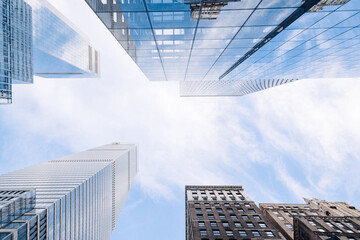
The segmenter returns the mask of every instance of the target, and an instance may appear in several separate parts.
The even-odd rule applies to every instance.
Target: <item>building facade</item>
[[[0,0],[0,6],[2,13],[0,20],[2,23],[0,26],[0,43],[3,49],[0,53],[1,74],[0,75],[0,104],[8,104],[12,103],[12,83],[33,83],[33,75],[49,78],[68,78],[91,77],[98,77],[100,73],[99,61],[100,59],[99,52],[93,48],[88,37],[50,4],[45,0]]]
[[[347,216],[360,217],[360,211],[353,206],[348,204],[344,202],[327,202],[327,201],[316,198],[309,199],[305,198],[304,199],[304,200],[308,205],[312,206],[316,206],[320,208],[321,212],[322,212],[327,216]]]
[[[360,239],[360,217],[353,217],[349,216],[345,217],[323,216],[299,216],[294,219],[294,234],[296,240],[351,240]]]
[[[224,240],[247,239],[282,239],[278,232],[266,218],[261,214],[260,210],[256,205],[246,194],[241,186],[185,186],[186,214],[186,240],[216,240],[220,239]]]
[[[359,0],[292,0],[282,1],[260,0],[201,1],[193,0],[176,1],[136,0],[131,1],[117,0],[85,0],[151,81],[180,81],[180,96],[241,96],[306,78],[348,78],[359,77],[359,41],[360,27]]]
[[[298,216],[325,216],[325,214],[321,212],[319,207],[317,206],[305,204],[286,204],[264,203],[260,203],[259,205],[262,213],[282,234],[287,240],[294,240],[294,219]]]
[[[114,228],[118,217],[132,183],[137,172],[137,145],[113,143],[33,166],[0,176],[0,224],[0,239],[100,239],[110,239],[111,233]]]

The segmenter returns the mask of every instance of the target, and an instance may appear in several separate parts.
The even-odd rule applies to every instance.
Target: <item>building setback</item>
[[[327,202],[327,201],[316,198],[309,199],[305,198],[304,197],[304,201],[311,206],[317,206],[320,208],[321,212],[325,213],[328,216],[349,216],[360,217],[360,211],[353,206],[348,204],[344,202]]]
[[[260,203],[259,205],[262,213],[282,234],[287,240],[291,240],[294,239],[294,228],[293,221],[294,217],[301,216],[325,216],[325,214],[321,212],[319,207],[317,206],[305,204],[286,204],[264,203]]]
[[[245,239],[282,239],[277,231],[269,221],[265,219],[256,205],[246,194],[241,186],[185,186],[186,213],[186,240],[216,240],[220,239],[224,240]]]
[[[25,240],[46,239],[52,240],[63,239],[109,239],[134,178],[137,173],[137,145],[113,143],[30,167],[0,176],[0,239],[12,240],[17,239]]]
[[[349,216],[345,217],[323,216],[300,216],[295,218],[294,219],[294,234],[296,240],[351,240],[360,239],[360,217],[353,217]]]

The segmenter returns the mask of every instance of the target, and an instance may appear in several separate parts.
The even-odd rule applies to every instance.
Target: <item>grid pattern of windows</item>
[[[6,225],[3,229],[16,230],[20,235],[23,226],[31,232],[30,239],[66,239],[110,239],[111,233],[115,226],[115,222],[125,201],[131,183],[137,171],[136,166],[132,161],[137,161],[136,156],[137,147],[133,145],[123,145],[114,143],[62,158],[0,176],[0,190],[8,196],[12,192],[26,188],[36,189],[36,204],[21,217]],[[3,211],[4,206],[0,206],[0,221],[8,219],[8,211]],[[16,200],[14,206],[15,211],[22,208],[16,206]],[[40,221],[32,220],[35,215]],[[29,239],[25,236],[18,239]],[[109,155],[114,155],[110,160]],[[91,156],[98,156],[92,159]]]
[[[319,7],[316,11],[311,10],[320,0],[291,0],[283,1],[261,0],[250,0],[198,1],[194,0],[174,1],[139,0],[127,1],[121,0],[117,1],[85,0],[151,81],[180,81],[182,96],[223,95],[242,95],[294,81],[300,78],[317,77],[358,77],[359,59],[359,28],[360,10],[358,1],[331,1],[334,6],[328,7]],[[335,61],[338,67],[329,72],[329,66],[333,66]]]
[[[259,237],[263,239],[279,239],[278,233],[269,222],[262,217],[259,208],[251,201],[231,201],[228,194],[236,195],[236,193],[246,196],[241,187],[236,187],[239,189],[229,188],[222,186],[217,187],[211,186],[186,186],[186,198],[187,240],[210,239],[208,240],[225,239],[238,239],[244,236],[255,237]],[[194,198],[194,195],[200,195],[219,194],[220,192],[224,194],[226,200],[221,200],[211,201],[212,197],[207,200],[201,196],[201,200]],[[204,230],[207,234],[205,238],[201,237]],[[197,218],[199,214],[203,217],[201,219]],[[243,211],[238,211],[240,209]]]

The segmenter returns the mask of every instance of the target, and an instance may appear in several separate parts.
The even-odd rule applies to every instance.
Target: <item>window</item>
[[[256,220],[261,220],[261,219],[259,215],[253,215],[253,218]]]
[[[339,222],[335,222],[337,226],[342,227],[343,229],[344,225]]]
[[[300,209],[296,206],[292,207],[296,210]]]
[[[225,203],[224,206],[229,207],[230,207],[230,204],[229,203]]]
[[[220,219],[226,219],[226,216],[222,214],[219,214]]]
[[[217,212],[222,212],[224,211],[220,208],[216,208]]]
[[[237,227],[242,227],[241,223],[239,222],[234,222],[236,228]]]
[[[207,235],[207,230],[203,229],[200,230],[200,235],[202,236]]]
[[[345,230],[349,233],[355,233],[351,230]]]
[[[265,231],[265,234],[269,237],[274,237],[274,235],[272,231]]]
[[[325,232],[325,230],[321,228],[318,228],[318,231],[321,232]]]
[[[314,212],[311,213],[316,216],[318,215],[318,213]]]
[[[216,229],[217,230],[213,230],[213,235],[215,236],[219,236],[220,235],[220,231]]]
[[[349,209],[351,209],[355,210],[356,208],[353,206],[349,206]]]
[[[208,203],[204,203],[205,207],[210,207],[210,204]]]
[[[247,235],[246,231],[241,230],[237,232],[240,234],[238,235],[243,236],[247,236]]]
[[[216,207],[219,207],[221,205],[218,203],[214,203],[215,208]]]
[[[266,228],[268,226],[264,223],[259,223],[259,226],[262,228]]]
[[[333,227],[333,225],[329,222],[325,221],[325,222],[328,226]]]
[[[309,210],[311,209],[308,207],[304,207],[304,209]]]
[[[233,219],[238,219],[236,215],[231,215],[230,217]]]
[[[337,207],[335,206],[330,206],[331,209],[337,209]]]
[[[242,215],[242,219],[247,220],[250,218],[246,215]]]
[[[206,208],[206,212],[212,212],[211,208]]]
[[[233,232],[230,230],[226,230],[226,235],[229,236],[233,236]]]
[[[210,222],[211,227],[217,227],[217,223],[215,222]]]
[[[196,208],[195,211],[197,212],[201,212],[201,208]]]
[[[229,208],[227,208],[227,210],[229,213],[233,213],[234,212],[233,209]]]
[[[197,214],[197,219],[203,219],[204,218],[202,214]]]
[[[291,224],[285,224],[287,228],[292,229],[293,228]]]
[[[246,203],[248,204],[245,204],[246,207],[250,207],[250,204]]]
[[[254,226],[254,224],[250,222],[245,223],[248,225],[246,226],[253,228]]]
[[[284,211],[285,214],[289,216],[290,216],[290,213],[288,211]]]
[[[260,232],[258,231],[252,231],[252,233],[255,237],[259,237],[260,236]]]
[[[276,215],[278,215],[280,214],[276,211],[274,211],[272,212]]]
[[[346,222],[347,225],[353,228],[354,228],[354,225],[352,223],[348,222]]]
[[[227,222],[222,222],[222,225],[225,227],[229,227],[229,223]]]
[[[312,221],[309,221],[309,224],[313,226],[316,226],[316,223]]]
[[[256,213],[254,209],[249,209],[247,210],[251,213]]]
[[[304,212],[300,212],[300,215],[305,216],[306,216],[306,213]]]
[[[212,214],[208,214],[208,219],[214,219],[214,215]]]
[[[273,207],[271,206],[269,206],[268,209],[273,209]]]
[[[283,221],[285,219],[281,216],[278,216],[279,219]]]
[[[243,213],[245,211],[241,208],[238,208],[237,211]]]
[[[199,227],[204,227],[205,226],[205,222],[201,221],[198,222]]]
[[[201,205],[198,203],[194,203],[195,208],[196,207],[199,207]]]
[[[292,212],[293,215],[296,216],[299,214],[296,212]]]
[[[236,207],[240,207],[240,204],[236,203],[233,205]]]

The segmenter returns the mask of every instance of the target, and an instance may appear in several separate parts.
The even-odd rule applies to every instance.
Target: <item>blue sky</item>
[[[90,36],[94,45],[101,53],[101,79],[49,79],[35,78],[35,85],[14,85],[14,104],[0,107],[0,174],[115,141],[139,143],[139,158],[140,170],[114,232],[113,239],[141,239],[172,240],[185,239],[184,184],[219,184],[242,185],[250,197],[256,202],[279,202],[302,203],[301,197],[317,197],[331,201],[345,201],[359,208],[360,178],[358,171],[360,167],[360,129],[358,125],[360,121],[360,79],[308,79],[238,98],[179,98],[177,82],[149,82],[112,36],[82,0],[52,1],[53,4],[65,15]]]

